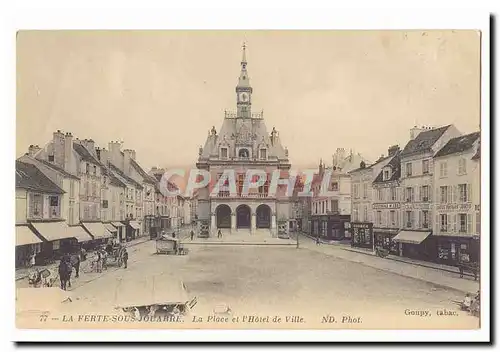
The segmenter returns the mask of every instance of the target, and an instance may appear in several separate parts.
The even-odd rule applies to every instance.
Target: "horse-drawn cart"
[[[123,245],[119,244],[114,244],[116,245],[108,245],[106,248],[106,254],[107,252],[106,260],[106,264],[108,265],[112,264],[110,265],[122,266],[123,262],[123,257],[125,252],[125,248]]]
[[[178,238],[171,237],[166,235],[163,235],[156,240],[156,254],[165,254],[170,255],[168,254],[179,255],[184,255],[188,253],[188,251],[183,245]]]

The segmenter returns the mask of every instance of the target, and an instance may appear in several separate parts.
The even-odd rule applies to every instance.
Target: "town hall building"
[[[282,146],[278,131],[273,127],[269,134],[263,118],[263,111],[252,112],[252,89],[247,69],[246,48],[244,44],[239,79],[236,88],[236,112],[226,112],[219,132],[212,126],[204,146],[200,147],[197,168],[208,171],[211,177],[211,183],[206,187],[199,190],[197,216],[200,236],[215,236],[219,228],[225,233],[246,232],[250,233],[261,232],[276,235],[280,232],[287,232],[291,209],[290,200],[283,192],[269,193],[272,173],[280,169],[281,178],[288,178],[288,172],[291,166],[288,157],[288,150]],[[247,170],[264,170],[268,180],[262,185],[243,193]],[[230,194],[229,188],[220,187],[217,192],[212,193],[212,188],[226,170],[234,170],[236,189],[236,194]]]

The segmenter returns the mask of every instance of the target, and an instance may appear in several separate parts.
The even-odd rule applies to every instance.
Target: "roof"
[[[120,177],[122,179],[129,183],[134,185],[136,188],[143,189],[143,186],[138,182],[132,178],[128,176],[121,170],[113,164],[109,162],[108,165],[109,169],[114,173]]]
[[[475,154],[472,158],[473,160],[477,160],[481,158],[481,150],[479,146],[478,147],[477,152]]]
[[[480,138],[480,132],[476,132],[465,135],[457,137],[449,140],[447,144],[436,153],[435,157],[440,157],[452,154],[459,153],[466,151],[473,148],[475,141]]]
[[[61,194],[66,193],[60,187],[53,182],[34,165],[18,161],[16,161],[16,188],[19,188],[46,193],[52,193]]]
[[[48,167],[52,168],[53,170],[58,172],[62,174],[65,177],[71,178],[79,180],[80,178],[77,176],[70,173],[66,171],[62,168],[46,160],[38,159],[33,159],[43,164]]]
[[[151,176],[147,173],[144,170],[134,159],[130,159],[130,163],[143,178],[144,182],[152,184],[156,184],[156,178],[155,178]]]
[[[444,133],[451,125],[447,125],[442,127],[430,130],[425,130],[418,134],[416,138],[408,142],[401,154],[401,156],[406,156],[412,154],[429,152],[431,148]]]
[[[373,182],[374,183],[388,182],[393,181],[399,179],[401,175],[401,171],[400,162],[401,161],[400,154],[402,152],[399,152],[392,156],[392,159],[385,165],[391,167],[392,171],[391,176],[388,180],[383,180],[383,168],[381,171],[377,176]]]
[[[228,147],[231,151],[235,150],[236,144],[252,146],[254,141],[257,143],[257,147],[264,146],[268,149],[268,160],[279,160],[284,162],[288,161],[287,153],[280,140],[279,134],[276,132],[274,140],[272,140],[266,126],[263,118],[242,119],[240,118],[224,118],[222,125],[218,134],[211,134],[208,136],[200,156],[200,160],[207,159],[214,156],[218,157],[220,144]],[[249,122],[239,124],[239,122],[245,121]]]
[[[93,155],[90,152],[86,147],[78,143],[73,143],[73,148],[82,159],[89,162],[102,166],[101,162]]]

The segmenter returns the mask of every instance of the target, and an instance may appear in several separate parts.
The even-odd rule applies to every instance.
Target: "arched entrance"
[[[250,228],[250,221],[251,211],[249,206],[247,205],[241,205],[237,207],[236,212],[236,224],[237,228]]]
[[[216,222],[217,228],[231,228],[231,209],[228,205],[224,204],[222,204],[216,207]]]
[[[271,226],[271,210],[269,206],[265,204],[262,204],[257,207],[256,212],[256,227],[259,228],[270,228]]]

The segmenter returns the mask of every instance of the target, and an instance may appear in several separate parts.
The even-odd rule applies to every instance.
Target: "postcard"
[[[16,37],[17,81],[15,223],[15,315],[17,329],[84,330],[116,329],[281,330],[445,330],[468,331],[482,329],[482,300],[489,261],[481,242],[490,235],[481,231],[483,218],[481,158],[481,31],[470,29],[428,29],[374,30],[184,30],[20,30]]]

